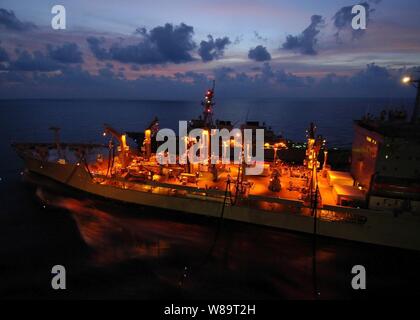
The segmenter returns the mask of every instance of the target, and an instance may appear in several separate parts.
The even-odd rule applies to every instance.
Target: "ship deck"
[[[223,169],[219,170],[218,178],[215,182],[211,173],[206,171],[198,171],[199,175],[193,174],[177,174],[172,175],[164,174],[158,174],[159,170],[159,164],[150,161],[145,163],[137,162],[135,168],[129,166],[130,170],[134,170],[134,172],[139,172],[139,165],[148,170],[151,174],[135,180],[131,175],[117,173],[112,175],[115,179],[104,179],[101,183],[109,184],[124,183],[124,188],[139,189],[152,188],[149,191],[166,194],[168,193],[165,187],[173,187],[179,191],[187,187],[189,191],[195,190],[199,193],[203,191],[209,192],[214,191],[215,194],[223,195],[226,189],[227,181],[231,181],[229,190],[231,195],[236,193],[236,182],[238,175],[239,166],[234,164],[224,165]],[[248,186],[246,194],[248,196],[264,199],[277,199],[301,202],[305,201],[305,188],[307,191],[310,181],[310,171],[303,166],[293,166],[285,164],[279,164],[268,170],[265,175],[253,176],[243,176],[242,184]],[[318,173],[318,186],[321,199],[323,205],[327,205],[336,206],[336,200],[332,188],[325,177],[320,173]],[[271,172],[275,167],[280,173],[281,190],[277,192],[271,191],[269,187],[271,176]],[[102,177],[107,176],[107,160],[101,165],[96,164],[90,167],[93,174]],[[192,179],[180,179],[182,175],[187,178],[189,175]],[[138,182],[132,184],[129,182]]]

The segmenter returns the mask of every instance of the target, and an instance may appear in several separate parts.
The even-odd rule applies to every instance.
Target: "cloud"
[[[18,19],[15,14],[12,10],[9,11],[5,9],[1,8],[0,9],[0,27],[10,30],[15,31],[25,31],[36,28],[35,24],[26,22],[23,22]]]
[[[141,36],[142,40],[140,43],[123,46],[122,44],[113,44],[108,50],[101,46],[106,42],[103,38],[90,37],[86,39],[93,54],[100,60],[105,60],[110,59],[126,63],[131,63],[143,65],[148,64],[180,63],[193,61],[194,59],[190,52],[197,47],[192,38],[194,31],[193,27],[183,23],[175,26],[167,22],[165,25],[156,27],[149,31],[145,28],[138,28],[135,33]]]
[[[261,69],[259,67],[260,73],[256,75],[254,80],[257,82],[280,85],[291,88],[292,87],[303,87],[308,85],[309,77],[300,77],[295,75],[280,68],[275,70],[272,67],[269,62],[265,62]]]
[[[351,34],[353,40],[360,37],[365,33],[367,29],[363,30],[363,29],[354,30],[351,25],[354,16],[356,16],[352,12],[353,5],[343,7],[336,12],[332,19],[336,31],[335,36],[338,43],[342,41],[341,37],[341,33],[346,32]],[[366,20],[367,26],[371,21],[370,16],[376,9],[371,8],[371,4],[377,4],[381,2],[381,0],[369,0],[358,4],[365,7],[366,11]]]
[[[111,56],[107,49],[106,49],[100,46],[105,43],[105,39],[103,37],[99,38],[92,36],[86,39],[90,49],[94,55],[98,60],[102,60],[111,59]]]
[[[228,67],[224,67],[216,68],[213,72],[216,81],[224,85],[218,88],[230,88],[236,92],[243,86],[243,89],[250,89],[251,93],[255,89],[271,91],[271,95],[279,88],[295,89],[304,87],[308,87],[314,83],[314,79],[309,77],[301,77],[288,72],[281,68],[273,69],[269,62],[265,62],[262,66],[252,69],[255,71],[259,71],[255,74],[248,74],[244,72],[236,72],[235,69]]]
[[[193,59],[190,54],[190,51],[197,47],[192,38],[194,31],[193,27],[182,23],[177,26],[167,23],[163,26],[159,26],[152,29],[148,35],[146,33],[146,39],[156,47],[158,53],[162,56],[164,61],[178,63],[192,61]]]
[[[178,55],[174,53],[175,59],[171,59],[171,57],[165,57],[153,43],[148,40],[146,41],[132,45],[122,46],[118,44],[114,44],[109,50],[109,55],[111,59],[121,62],[126,63],[134,63],[142,65],[145,64],[162,64],[168,62],[175,62],[177,63],[185,61],[176,57]],[[188,58],[188,61],[192,59]]]
[[[266,47],[262,46],[263,45],[258,45],[257,47],[249,49],[248,58],[255,61],[259,61],[258,62],[271,60],[271,56],[269,52],[267,51]]]
[[[389,87],[393,85],[395,80],[388,69],[384,67],[379,66],[373,63],[367,65],[365,69],[360,71],[350,78],[350,84],[359,87],[363,87],[368,86],[372,88],[384,88]]]
[[[316,55],[317,51],[315,50],[315,46],[317,43],[317,37],[320,31],[320,27],[324,24],[324,20],[322,16],[318,15],[313,15],[311,18],[311,23],[299,36],[288,35],[285,42],[283,43],[282,48],[286,50],[290,50],[297,51],[303,54],[308,55]]]
[[[226,81],[231,79],[231,75],[234,74],[234,69],[229,67],[219,67],[221,68],[216,68],[213,72],[216,80],[222,82]]]
[[[103,68],[99,69],[98,74],[103,77],[108,78],[113,78],[115,77],[115,73],[113,72],[111,68],[107,67],[105,68]]]
[[[9,56],[5,49],[0,46],[0,62],[5,62],[9,61]]]
[[[194,32],[193,27],[182,23],[178,27],[168,23],[163,26],[159,26],[154,28],[149,32],[143,27],[139,33],[143,37],[143,41],[137,44],[125,46],[125,47],[118,44],[113,45],[110,49],[111,58],[118,61],[127,63],[148,64],[179,63],[194,61],[191,52],[196,46],[192,38]]]
[[[241,92],[245,97],[248,92],[251,96],[255,95],[264,97],[283,96],[332,97],[403,97],[412,96],[414,92],[411,88],[402,86],[400,80],[402,75],[414,73],[419,67],[407,69],[392,69],[380,66],[373,63],[367,65],[361,70],[349,76],[343,76],[332,73],[326,75],[318,78],[297,75],[280,68],[273,67],[267,62],[259,68],[258,72],[253,74],[239,73],[230,68],[217,69],[216,78],[218,82],[223,84],[219,88],[228,94]]]
[[[374,63],[369,64],[363,69],[350,76],[340,76],[333,73],[328,74],[318,81],[316,87],[319,92],[332,92],[337,96],[381,97],[405,96],[409,96],[414,92],[410,88],[401,84],[401,77],[404,75],[409,73],[419,68],[401,69],[391,69],[379,66]]]
[[[208,35],[208,41],[201,41],[198,51],[199,56],[201,57],[203,62],[206,62],[218,59],[222,57],[226,48],[231,42],[229,38],[227,37],[213,39],[212,35]]]
[[[82,63],[83,61],[82,53],[79,49],[78,45],[75,43],[65,43],[61,46],[53,47],[52,45],[48,45],[47,48],[48,53],[51,58],[62,63]]]
[[[32,54],[25,50],[20,53],[16,60],[10,63],[9,70],[28,71],[39,71],[43,72],[54,71],[59,70],[62,66],[58,63],[50,58],[50,57],[39,51],[32,52]]]
[[[190,99],[194,96],[199,97],[204,87],[206,87],[211,79],[215,78],[218,84],[218,96],[225,98],[261,98],[287,96],[324,97],[379,97],[388,96],[402,97],[412,96],[414,92],[409,86],[402,86],[400,80],[402,75],[409,74],[420,68],[404,69],[392,69],[373,64],[369,64],[361,70],[349,76],[338,75],[333,73],[315,78],[296,74],[266,62],[248,73],[226,66],[214,69],[212,73],[189,71],[159,76],[152,74],[141,74],[135,79],[127,79],[123,73],[114,71],[116,66],[108,63],[95,74],[84,70],[81,65],[59,64],[48,56],[38,52],[31,54],[23,50],[16,61],[10,63],[10,68],[0,71],[0,95],[7,98],[26,97],[43,97],[47,98],[66,97],[94,98],[102,97],[106,91],[106,97],[142,99]],[[47,72],[57,70],[61,72]]]
[[[175,74],[175,78],[182,81],[191,81],[194,83],[207,83],[209,80],[207,76],[205,74],[192,71],[188,71],[183,73],[179,72]]]
[[[130,66],[131,70],[136,71],[140,71],[140,67],[138,65],[134,64]]]

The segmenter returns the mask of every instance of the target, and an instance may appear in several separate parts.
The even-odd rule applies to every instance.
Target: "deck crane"
[[[108,124],[104,124],[105,129],[104,132],[104,136],[108,135],[106,134],[111,134],[112,136],[116,138],[119,144],[119,148],[118,149],[122,168],[124,169],[127,167],[129,158],[128,155],[129,150],[129,146],[127,146],[126,139],[126,134],[122,134],[120,133],[109,125]]]

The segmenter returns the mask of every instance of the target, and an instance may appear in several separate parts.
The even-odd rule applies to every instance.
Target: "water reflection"
[[[106,203],[73,197],[64,197],[39,188],[36,195],[47,205],[69,211],[76,222],[81,236],[87,245],[92,249],[89,264],[104,270],[110,270],[113,278],[115,267],[130,263],[129,269],[122,269],[124,273],[133,274],[137,285],[129,290],[137,293],[146,283],[160,295],[170,291],[170,296],[189,298],[235,298],[240,299],[255,298],[268,299],[289,298],[314,299],[313,288],[312,259],[312,236],[224,221],[218,230],[218,221],[205,219],[191,220],[185,215],[175,218],[171,212],[160,212],[150,209],[133,208],[121,206],[112,206]],[[384,278],[390,275],[404,287],[410,284],[400,280],[394,271],[402,267],[391,263],[396,253],[410,262],[410,255],[378,247],[373,247],[331,239],[319,238],[318,242],[317,261],[317,273],[318,285],[323,298],[351,297],[354,293],[350,285],[351,276],[350,271],[353,265],[360,264],[365,265],[370,271],[370,292],[381,293],[387,283]],[[379,256],[387,261],[378,263]],[[386,267],[389,272],[383,272]]]
[[[169,256],[172,248],[184,246],[188,247],[199,246],[200,242],[209,230],[196,225],[188,225],[171,221],[164,221],[141,216],[141,210],[138,217],[128,216],[123,213],[119,215],[111,211],[106,211],[98,207],[98,203],[90,200],[82,200],[75,198],[59,196],[38,187],[36,194],[39,198],[49,206],[55,207],[67,210],[71,213],[76,222],[83,240],[94,250],[93,262],[99,265],[104,265],[116,263],[129,259],[142,258],[158,258],[163,259]]]
[[[212,241],[214,230],[211,226],[203,226],[192,223],[182,223],[168,219],[163,220],[152,217],[143,210],[139,209],[102,208],[100,202],[61,196],[44,189],[38,188],[36,192],[37,196],[46,206],[63,209],[70,212],[77,224],[81,236],[85,242],[92,250],[90,262],[93,266],[105,268],[122,263],[135,260],[145,263],[152,269],[153,273],[159,280],[176,287],[182,287],[188,289],[189,284],[187,280],[191,266],[195,267],[199,265],[208,254]]]

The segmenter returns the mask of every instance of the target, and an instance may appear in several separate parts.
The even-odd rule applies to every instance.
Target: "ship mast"
[[[144,133],[145,137],[143,143],[144,151],[144,155],[145,159],[149,160],[151,156],[152,152],[152,138],[156,136],[156,135],[159,130],[159,121],[157,117],[156,116],[147,128]]]
[[[204,126],[205,128],[209,128],[213,127],[213,108],[215,104],[214,100],[213,102],[214,96],[215,84],[215,80],[213,80],[213,85],[211,89],[208,89],[206,93],[204,98],[201,103],[204,108],[203,113]]]

